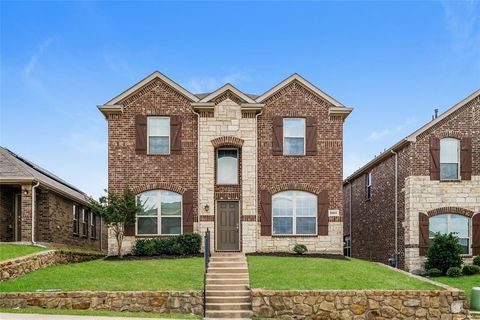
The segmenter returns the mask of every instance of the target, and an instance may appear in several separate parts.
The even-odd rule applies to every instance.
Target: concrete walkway
[[[7,313],[0,313],[0,320],[143,320],[147,319],[164,320],[170,320],[172,319],[156,318],[148,318],[126,317],[116,317],[94,316],[67,315],[55,315],[33,314]]]

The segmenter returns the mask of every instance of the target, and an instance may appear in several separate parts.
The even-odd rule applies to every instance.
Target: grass
[[[174,290],[182,291],[187,290],[201,290],[203,286],[203,258],[186,258],[184,259],[162,259],[121,261],[115,260],[99,260],[48,267],[5,282],[0,283],[0,292],[32,292],[36,290],[58,289],[64,291],[78,291],[82,290],[101,291],[151,291]]]
[[[441,277],[433,278],[432,280],[440,282],[456,288],[464,291],[470,302],[471,296],[471,291],[473,287],[480,287],[480,274],[476,275],[464,276],[454,278],[452,277]]]
[[[46,250],[46,249],[41,247],[30,245],[8,244],[0,244],[0,261],[6,260],[19,257]]]
[[[390,289],[394,290],[401,289],[416,289],[423,290],[442,289],[425,282],[371,262],[355,259],[344,260],[338,259],[288,257],[248,256],[248,260],[250,276],[250,283],[252,288],[261,288],[275,290],[293,290],[338,289]]]
[[[28,308],[18,308],[12,309],[0,308],[0,313],[9,313],[32,314],[42,314],[65,315],[73,315],[94,316],[117,317],[131,317],[146,318],[179,319],[201,319],[201,317],[196,315],[186,314],[163,314],[143,312],[131,312],[109,311],[85,310],[52,309]]]

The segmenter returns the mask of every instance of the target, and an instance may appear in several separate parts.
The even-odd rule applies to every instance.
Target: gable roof
[[[0,184],[27,183],[37,181],[42,185],[54,191],[83,204],[87,203],[87,195],[74,186],[68,183],[47,170],[3,147],[0,147]]]
[[[260,103],[262,102],[281,89],[289,84],[294,81],[298,81],[299,82],[310,90],[324,99],[336,107],[346,107],[336,100],[302,77],[299,74],[295,73],[294,74],[282,81],[278,84],[257,98],[256,101]]]
[[[435,119],[429,122],[395,144],[389,148],[357,170],[349,176],[344,180],[344,184],[345,184],[363,174],[372,167],[381,162],[385,159],[392,155],[397,151],[401,149],[412,142],[416,141],[417,137],[446,118],[450,115],[464,106],[476,98],[480,100],[480,88],[456,104],[440,115]]]
[[[217,97],[228,91],[230,91],[236,95],[244,101],[248,103],[256,103],[256,101],[250,97],[239,90],[231,84],[229,83],[226,84],[215,91],[202,98],[199,102],[202,103],[206,103],[211,101]]]

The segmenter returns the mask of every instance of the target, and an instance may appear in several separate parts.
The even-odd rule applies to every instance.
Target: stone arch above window
[[[431,217],[442,214],[457,214],[465,216],[469,218],[473,218],[474,212],[470,210],[464,208],[456,207],[441,207],[443,208],[439,208],[431,210],[427,212],[428,217]]]
[[[212,145],[216,148],[223,147],[235,147],[240,148],[243,146],[244,140],[233,136],[222,136],[224,137],[219,137],[212,140],[211,141]]]
[[[450,130],[448,131],[444,131],[437,134],[437,136],[439,139],[448,138],[455,138],[460,140],[461,139],[466,136],[464,134],[458,131]]]
[[[181,194],[183,194],[187,189],[171,183],[167,182],[155,182],[153,183],[149,183],[140,185],[136,187],[132,188],[132,190],[135,194],[139,194],[139,193],[151,190],[166,190],[175,192]]]
[[[305,183],[299,183],[291,182],[289,183],[282,183],[275,186],[270,190],[272,194],[275,194],[283,191],[294,190],[304,191],[316,194],[318,194],[322,191],[318,187]]]

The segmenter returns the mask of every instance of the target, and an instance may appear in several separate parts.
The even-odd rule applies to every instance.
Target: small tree
[[[427,255],[427,261],[424,269],[429,269],[436,268],[442,271],[443,274],[446,274],[447,270],[452,267],[460,268],[463,262],[461,255],[462,251],[462,247],[460,246],[458,237],[452,233],[448,234],[444,234],[436,233],[428,250]]]
[[[123,258],[122,251],[121,252],[125,229],[134,224],[137,213],[141,212],[143,209],[142,203],[137,203],[135,195],[127,185],[122,194],[111,193],[109,192],[107,197],[104,196],[100,197],[98,201],[91,198],[90,201],[90,207],[93,212],[101,216],[107,227],[111,229],[116,239],[118,249],[117,254],[119,258]]]

